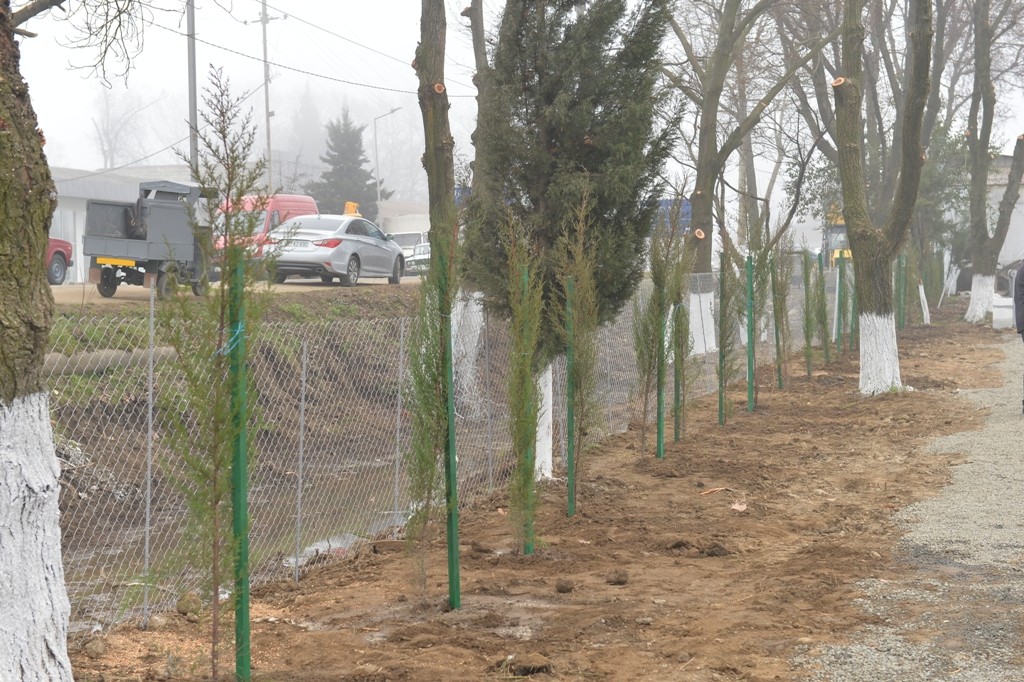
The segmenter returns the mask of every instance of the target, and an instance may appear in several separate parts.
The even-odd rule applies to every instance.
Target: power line
[[[409,66],[409,60],[400,58],[364,44],[330,30],[321,25],[309,21],[287,10],[267,4],[267,7],[288,17],[294,19],[299,23],[320,31],[358,47],[396,62],[404,66]],[[445,58],[458,67],[466,70],[466,66],[445,54]],[[465,88],[474,87],[446,77],[446,80],[455,85],[460,85]],[[451,95],[449,96],[466,97],[475,95]],[[330,78],[325,75],[321,78]],[[251,0],[257,2],[261,0]]]
[[[281,64],[276,62],[268,61],[267,63],[277,68],[348,85],[395,93],[417,95],[416,91],[405,90],[396,88],[390,88],[351,81]],[[255,61],[263,63],[263,59],[205,40],[195,36],[195,40],[205,45],[231,53]],[[186,33],[153,22],[154,26],[183,37],[187,37]],[[452,97],[469,97],[472,95],[448,95]]]
[[[135,165],[153,157],[168,151],[181,144],[189,140],[190,136],[186,136],[168,145],[163,148],[136,159],[115,167],[93,172],[65,179],[71,181],[94,177],[114,172]],[[247,93],[239,99],[239,103],[243,102],[261,90],[264,86],[260,85],[255,89]],[[204,125],[199,127],[200,131],[209,126]]]

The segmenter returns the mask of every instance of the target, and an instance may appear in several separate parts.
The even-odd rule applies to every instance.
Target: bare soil
[[[773,389],[769,372],[762,378],[756,412],[747,413],[743,386],[736,389],[735,411],[724,426],[717,425],[717,401],[713,396],[695,403],[685,438],[667,445],[664,461],[638,449],[636,432],[613,437],[580,457],[577,515],[567,518],[564,478],[544,483],[538,521],[538,549],[531,557],[516,553],[506,497],[498,496],[462,513],[460,531],[461,609],[449,610],[445,546],[440,538],[416,555],[400,540],[375,541],[344,561],[310,568],[299,583],[281,582],[257,588],[252,601],[252,663],[254,680],[474,680],[535,678],[541,680],[798,680],[789,662],[797,649],[838,640],[874,618],[853,605],[861,577],[892,577],[909,568],[891,560],[900,532],[890,516],[894,511],[937,492],[947,481],[956,456],[926,453],[923,446],[939,435],[977,428],[982,417],[957,390],[995,385],[1003,333],[958,322],[963,310],[946,306],[928,326],[899,332],[902,379],[916,390],[865,398],[859,395],[856,352],[804,376],[802,358],[793,359],[786,389]],[[207,611],[194,624],[173,612],[158,629],[143,632],[130,623],[72,651],[77,681],[208,679],[210,625]],[[233,656],[226,648],[221,663],[230,669]]]

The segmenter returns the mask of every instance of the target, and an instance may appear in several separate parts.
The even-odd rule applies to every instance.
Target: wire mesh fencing
[[[178,596],[203,584],[202,569],[182,561],[183,550],[193,543],[185,491],[190,484],[181,452],[171,447],[172,414],[194,410],[181,388],[179,360],[154,319],[152,304],[149,315],[120,318],[61,316],[54,320],[47,363],[57,453],[62,465],[60,502],[65,574],[72,605],[72,637],[172,607]],[[251,402],[249,495],[251,575],[253,583],[298,576],[304,564],[349,553],[363,539],[399,534],[411,507],[404,457],[410,443],[409,356],[413,319],[384,318],[303,323],[265,323],[247,332]],[[477,295],[462,295],[452,311],[459,499],[461,508],[508,485],[513,465],[506,389],[510,336],[507,322],[487,313]],[[633,306],[628,304],[616,318],[598,329],[596,393],[601,436],[622,432],[642,417],[632,324]],[[718,276],[693,275],[687,296],[694,358],[700,370],[694,396],[717,391]],[[565,357],[553,361],[551,414],[557,463],[566,460]],[[795,275],[787,308],[792,353],[802,349],[802,283]],[[771,314],[757,321],[755,358],[761,368],[774,362],[775,344]],[[197,425],[206,415],[194,414],[189,424]]]

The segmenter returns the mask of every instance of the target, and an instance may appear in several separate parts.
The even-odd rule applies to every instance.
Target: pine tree
[[[467,277],[483,290],[493,308],[508,311],[508,285],[503,279],[505,255],[500,238],[500,225],[511,213],[531,236],[531,247],[538,256],[545,297],[550,303],[559,293],[553,248],[569,227],[571,218],[585,191],[590,193],[589,236],[595,252],[598,311],[601,322],[612,318],[631,296],[644,271],[645,243],[655,218],[661,186],[659,174],[672,144],[673,121],[658,123],[668,105],[658,87],[661,42],[669,22],[667,0],[644,0],[630,13],[624,0],[597,0],[584,4],[573,1],[510,0],[506,5],[493,55],[493,67],[482,73],[479,121],[476,136],[475,183],[467,214]],[[558,345],[558,333],[547,324],[541,333],[542,354],[550,354]]]
[[[320,179],[305,185],[305,191],[316,199],[321,212],[339,214],[344,212],[346,202],[352,201],[358,203],[360,213],[369,220],[375,221],[378,215],[377,196],[374,175],[364,167],[369,163],[363,148],[363,135],[366,125],[355,126],[348,111],[345,107],[340,119],[334,119],[327,124],[327,152],[319,159],[330,167],[322,173]],[[391,196],[392,192],[381,187],[381,197],[385,199]]]

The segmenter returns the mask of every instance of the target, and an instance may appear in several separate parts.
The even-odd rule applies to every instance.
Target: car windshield
[[[252,233],[261,233],[266,220],[267,211],[240,211],[234,213],[232,219],[233,231],[245,233],[251,227]],[[225,231],[225,217],[224,212],[218,211],[214,224],[214,230],[215,234],[223,235]],[[246,221],[253,221],[250,223]]]
[[[416,246],[420,242],[421,236],[419,233],[399,233],[393,235],[395,243],[404,248],[408,248]]]
[[[275,235],[286,235],[300,231],[305,232],[311,232],[334,233],[345,223],[345,219],[320,216],[305,216],[307,217],[294,218],[287,221],[273,231]]]
[[[414,255],[426,255],[430,253],[430,244],[420,244],[414,247]]]

